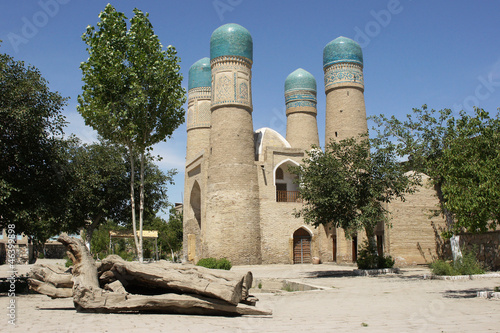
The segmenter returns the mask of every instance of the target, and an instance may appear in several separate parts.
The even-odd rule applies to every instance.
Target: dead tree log
[[[102,283],[107,284],[106,290],[102,289],[99,284],[97,267],[82,241],[63,235],[57,240],[66,246],[70,258],[74,262],[73,273],[73,300],[77,311],[106,313],[139,312],[196,314],[237,316],[238,315],[271,315],[270,311],[261,310],[254,307],[237,303],[248,298],[248,289],[251,284],[251,274],[239,275],[232,272],[217,272],[198,267],[190,266],[172,268],[171,264],[164,263],[150,264],[129,263],[113,256],[108,260],[104,260],[99,268]],[[158,295],[134,295],[127,292],[127,284],[152,288],[162,292],[170,292]]]
[[[72,297],[72,289],[73,285],[71,269],[65,269],[61,267],[53,265],[35,265],[31,270],[28,276],[28,282],[31,289],[54,298],[63,298]]]
[[[112,255],[103,260],[100,268],[101,276],[103,281],[117,279],[125,286],[127,290],[133,290],[137,293],[147,293],[151,294],[168,293],[195,294],[206,297],[220,299],[232,304],[237,304],[248,297],[247,287],[249,282],[251,283],[251,273],[244,275],[225,271],[209,269],[192,265],[187,265],[171,264],[167,262],[161,262],[145,264],[124,261],[120,256]]]

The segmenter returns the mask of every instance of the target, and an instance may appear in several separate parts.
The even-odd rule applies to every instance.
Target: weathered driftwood
[[[207,269],[190,265],[177,265],[164,262],[145,264],[127,262],[116,256],[110,256],[103,261],[98,269],[82,241],[64,235],[59,238],[59,242],[63,243],[68,250],[68,255],[74,264],[73,271],[73,299],[76,309],[83,312],[117,313],[126,312],[145,312],[168,313],[221,315],[271,315],[270,311],[261,310],[245,304],[255,304],[255,300],[248,300],[248,290],[252,282],[252,273],[245,274]],[[140,295],[129,294],[130,290],[142,290],[144,294]]]
[[[251,272],[244,275],[225,271],[208,269],[191,265],[187,265],[171,264],[163,261],[161,262],[145,264],[124,261],[120,256],[112,255],[103,260],[100,268],[101,274],[101,281],[111,281],[115,279],[119,281],[130,290],[138,291],[138,293],[165,293],[170,292],[186,294],[195,294],[212,298],[220,299],[232,304],[237,304],[248,297],[247,287],[251,282]]]
[[[71,269],[68,270],[58,266],[44,265],[35,265],[30,272],[28,281],[30,288],[38,292],[49,296],[53,298],[63,298],[72,297],[72,289],[73,285]]]

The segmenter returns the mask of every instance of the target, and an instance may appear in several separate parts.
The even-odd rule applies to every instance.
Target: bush
[[[213,269],[217,269],[230,270],[232,266],[231,262],[228,259],[224,258],[218,260],[214,258],[201,258],[196,265],[204,267]]]
[[[359,269],[375,269],[392,268],[395,262],[391,256],[379,256],[376,250],[375,245],[370,246],[369,241],[365,240],[358,254],[357,264]]]
[[[430,264],[430,268],[433,274],[436,275],[449,275],[447,276],[454,275],[458,275],[453,266],[453,264],[447,261],[441,260],[437,260]]]
[[[230,270],[232,266],[231,262],[227,259],[226,258],[222,258],[217,261],[217,267],[215,268],[225,270]]]
[[[429,265],[433,274],[438,275],[465,275],[484,274],[485,271],[483,265],[477,260],[475,251],[473,250],[469,251],[465,249],[462,249],[462,257],[456,260],[455,262],[451,261],[437,260]]]

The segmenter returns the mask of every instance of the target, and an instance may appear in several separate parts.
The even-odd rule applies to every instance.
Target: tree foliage
[[[498,221],[500,204],[499,179],[499,115],[492,119],[484,110],[476,108],[473,116],[461,111],[458,118],[448,109],[437,111],[429,108],[425,105],[420,109],[414,109],[403,122],[395,117],[388,118],[383,115],[372,117],[377,125],[378,137],[387,140],[394,140],[399,156],[408,158],[407,168],[430,175],[440,203],[440,211],[446,219],[448,235],[466,230],[474,232],[495,228]]]
[[[481,109],[476,109],[474,117],[463,113],[454,122],[450,122],[450,141],[443,153],[443,162],[440,166],[440,171],[445,180],[442,185],[443,198],[445,198],[444,207],[455,215],[454,231],[466,230],[472,232],[485,232],[489,229],[495,230],[500,218],[500,122],[499,115],[495,118],[490,118],[489,114]]]
[[[390,142],[379,140],[371,140],[363,137],[346,139],[338,142],[332,141],[327,145],[324,152],[317,148],[307,152],[308,157],[304,159],[301,166],[291,167],[291,171],[297,174],[300,182],[299,192],[305,203],[302,209],[295,213],[297,217],[302,216],[306,222],[315,225],[331,225],[344,229],[349,236],[360,229],[364,229],[369,237],[373,236],[374,229],[379,222],[387,220],[387,211],[383,205],[395,199],[404,199],[405,194],[413,191],[419,180],[416,174],[406,174],[403,165],[398,162],[395,148]]]
[[[135,169],[134,156],[140,155],[140,179],[141,179],[139,217],[140,240],[136,240],[138,256],[142,261],[143,187],[144,154],[152,145],[170,138],[173,132],[184,120],[184,111],[182,107],[185,101],[185,90],[181,87],[182,77],[175,48],[171,45],[164,51],[157,35],[155,35],[147,14],[135,8],[128,31],[125,14],[116,11],[109,3],[99,15],[100,21],[96,27],[89,26],[82,38],[88,46],[89,59],[81,64],[84,84],[82,95],[78,97],[79,105],[78,110],[85,119],[86,124],[92,126],[104,139],[121,144],[129,149],[131,167]],[[136,231],[135,212],[134,178],[131,179],[132,225]]]
[[[61,112],[67,101],[58,93],[50,90],[48,84],[36,67],[26,65],[21,61],[17,61],[5,54],[0,54],[0,223],[0,227],[13,223],[16,227],[16,234],[24,233],[37,240],[43,241],[50,236],[58,222],[64,208],[61,204],[66,192],[63,155],[65,143],[62,139],[65,120]]]
[[[77,140],[69,151],[69,162],[68,174],[71,178],[69,195],[67,199],[66,231],[74,232],[85,227],[87,243],[91,242],[93,231],[102,223],[111,219],[124,226],[130,227],[130,202],[128,184],[130,184],[131,172],[128,153],[125,148],[106,141],[90,144],[80,144]],[[150,155],[146,155],[145,172],[144,171],[145,182],[144,193],[148,200],[144,208],[145,216],[148,220],[154,218],[158,212],[168,207],[167,185],[173,183],[173,177],[177,172],[171,169],[165,173],[155,165],[153,159]],[[137,196],[139,191],[135,191]]]

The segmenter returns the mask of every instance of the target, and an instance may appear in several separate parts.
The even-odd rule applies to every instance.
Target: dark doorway
[[[294,264],[311,263],[311,237],[307,230],[300,228],[294,232],[293,237],[293,258]]]
[[[357,236],[353,236],[352,241],[352,258],[353,262],[357,262],[358,249],[358,238]]]

